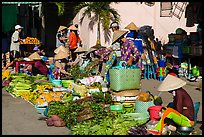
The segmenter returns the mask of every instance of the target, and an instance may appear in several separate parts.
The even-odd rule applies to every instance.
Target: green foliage
[[[72,76],[71,77],[75,79],[81,79],[86,78],[92,75],[92,73],[98,65],[98,61],[99,62],[97,59],[96,61],[92,61],[88,63],[84,70],[80,70],[80,66],[78,65],[76,65],[67,70],[70,74],[71,73]]]
[[[64,14],[64,2],[54,2],[55,4],[58,8],[58,16],[60,16]]]
[[[81,23],[82,23],[85,16],[86,16],[91,19],[93,14],[97,20],[98,26],[99,28],[100,26],[100,23],[102,23],[103,29],[106,32],[108,29],[109,31],[110,20],[118,21],[119,23],[120,19],[120,16],[116,10],[109,5],[113,2],[82,2],[74,8],[74,10],[77,14],[81,9],[85,9],[84,10],[82,14]],[[98,37],[100,41],[100,28],[98,30]],[[107,37],[106,35],[105,38]],[[117,3],[116,1],[115,3]],[[106,34],[108,33],[104,33]]]
[[[100,120],[85,121],[81,123],[77,123],[75,126],[71,127],[72,134],[75,135],[126,135],[128,130],[132,127],[134,126],[138,126],[139,124],[134,118],[130,117],[121,117],[121,115],[116,116],[112,115],[113,116],[107,116],[102,120],[98,119]]]

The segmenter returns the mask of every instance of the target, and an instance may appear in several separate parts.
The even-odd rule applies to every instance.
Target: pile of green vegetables
[[[59,101],[55,102],[52,102],[49,107],[48,114],[48,118],[52,115],[57,115],[63,119],[66,123],[66,125],[71,131],[72,135],[126,135],[129,129],[132,127],[138,126],[143,124],[147,121],[142,122],[138,121],[132,117],[128,116],[124,116],[123,114],[128,113],[133,113],[134,111],[134,107],[135,106],[131,105],[124,107],[123,112],[110,111],[110,106],[112,103],[112,101],[109,96],[107,92],[105,96],[105,94],[101,92],[97,93],[93,93],[92,96],[88,97],[84,99],[80,99],[75,101],[63,103]],[[87,107],[91,108],[91,114],[94,116],[83,121],[79,121],[78,118],[80,114],[83,110],[87,110]],[[110,104],[107,106],[105,105]]]
[[[85,70],[81,70],[79,65],[72,66],[71,68],[67,70],[72,76],[71,77],[75,79],[81,79],[89,77],[98,65],[99,61],[100,60],[97,60],[89,62],[85,68],[83,69]]]
[[[19,96],[18,93],[18,91],[27,91],[25,90],[32,91],[34,88],[35,90],[35,81],[38,80],[47,80],[47,77],[43,75],[39,75],[39,74],[35,76],[30,76],[24,73],[14,73],[10,75],[8,79],[10,80],[10,82],[8,86],[3,88],[8,92],[11,93],[17,97]]]

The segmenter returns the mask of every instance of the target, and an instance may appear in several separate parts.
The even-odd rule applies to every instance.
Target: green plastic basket
[[[141,85],[140,86],[141,74],[141,70],[139,69],[110,69],[109,74],[110,72],[110,88],[115,91],[128,90],[136,89],[140,89]]]
[[[111,112],[112,111],[122,112],[123,110],[123,105],[111,105],[110,108]]]

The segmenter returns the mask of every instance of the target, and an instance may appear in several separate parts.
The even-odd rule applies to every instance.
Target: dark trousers
[[[72,58],[72,61],[75,61],[76,57],[76,53],[73,52],[78,48],[74,48],[76,49],[70,49]]]
[[[12,62],[15,58],[19,58],[20,56],[20,54],[17,50],[15,56],[14,55],[14,51],[11,51],[10,54],[10,62]]]

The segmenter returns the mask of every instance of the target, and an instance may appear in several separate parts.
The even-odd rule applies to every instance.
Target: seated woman
[[[35,52],[28,57],[30,60],[35,60],[35,64],[32,65],[32,71],[33,75],[35,75],[39,74],[47,76],[48,72],[48,69],[45,63],[42,59],[37,52]]]
[[[186,83],[186,82],[176,77],[169,74],[167,76],[161,84],[158,89],[158,91],[163,92],[167,91],[173,95],[173,102],[174,106],[175,107],[171,108],[164,109],[165,111],[162,117],[159,122],[162,126],[163,125],[165,121],[164,120],[166,117],[171,119],[177,125],[171,125],[176,129],[177,126],[193,126],[194,124],[194,108],[193,101],[190,96],[182,87],[187,84]],[[158,125],[157,127],[156,125],[156,129],[162,131],[163,127]]]
[[[86,52],[86,50],[85,50],[81,47],[79,47],[73,52],[76,53],[76,60],[75,58],[74,62],[72,62],[68,63],[72,66],[79,64],[77,65],[81,66],[82,65],[84,58],[83,60],[84,52]]]
[[[161,134],[165,133],[164,132],[164,128],[166,125],[168,129],[166,130],[176,131],[179,126],[182,127],[189,127],[193,126],[194,122],[189,119],[185,116],[174,109],[172,108],[162,107],[159,113],[159,114],[161,118],[157,124],[155,128],[155,130],[158,130],[160,135]]]
[[[64,52],[60,50],[55,56],[54,59],[55,60],[53,74],[54,72],[54,74],[59,72],[60,69],[60,76],[61,74],[64,75],[72,75],[64,70],[66,70],[66,65],[68,64],[68,60],[67,57],[69,56],[68,53]]]

